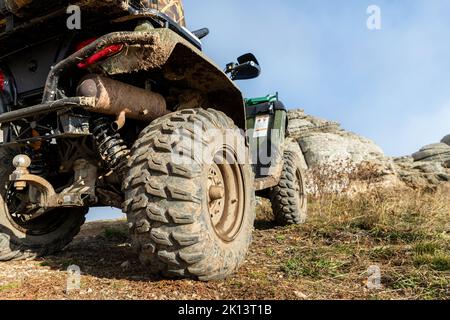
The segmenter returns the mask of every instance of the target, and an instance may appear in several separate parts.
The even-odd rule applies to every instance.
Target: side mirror
[[[203,28],[192,32],[198,39],[202,39],[208,35],[209,35],[210,32],[208,28]]]
[[[257,78],[261,73],[261,68],[258,61],[254,55],[250,53],[243,55],[238,58],[238,63],[230,63],[226,66],[225,73],[230,74],[231,80],[245,80]]]

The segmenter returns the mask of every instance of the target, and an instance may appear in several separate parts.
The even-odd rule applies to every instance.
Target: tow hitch
[[[14,188],[18,191],[23,191],[28,186],[30,186],[28,194],[30,202],[29,209],[41,209],[46,210],[59,207],[83,207],[87,205],[96,202],[95,191],[95,186],[97,174],[97,167],[82,158],[74,162],[74,183],[69,187],[65,189],[60,193],[57,193],[49,181],[39,176],[31,174],[28,169],[31,164],[31,159],[26,155],[18,155],[13,160],[13,164],[16,169],[10,176],[9,180],[14,183]]]

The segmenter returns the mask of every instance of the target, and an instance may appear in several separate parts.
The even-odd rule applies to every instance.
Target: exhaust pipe
[[[151,121],[169,113],[166,102],[163,96],[159,94],[105,77],[93,74],[91,74],[82,79],[77,88],[77,95],[85,97],[95,98],[95,106],[91,111],[103,114],[116,116],[117,120],[112,125],[115,131],[119,130],[124,126],[126,118],[145,121]]]

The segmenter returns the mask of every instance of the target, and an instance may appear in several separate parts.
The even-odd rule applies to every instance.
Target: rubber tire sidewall
[[[282,226],[303,224],[307,221],[308,201],[306,190],[306,184],[305,175],[302,169],[298,155],[291,151],[285,151],[283,157],[283,165],[281,177],[278,185],[270,190],[270,198],[274,215],[278,224]],[[301,186],[303,193],[297,196],[293,196],[295,189],[289,185],[293,183],[292,179],[295,172],[299,172]],[[302,204],[298,202],[302,200]]]
[[[124,183],[125,197],[124,211],[126,212],[132,231],[133,244],[139,254],[141,260],[153,273],[179,277],[199,279],[204,281],[219,280],[231,275],[243,264],[251,242],[255,216],[255,197],[253,172],[248,160],[248,147],[245,162],[241,167],[245,199],[245,211],[240,232],[232,242],[226,243],[219,238],[214,230],[209,214],[206,192],[208,165],[201,163],[194,165],[198,170],[188,167],[188,171],[192,173],[192,177],[181,177],[171,171],[174,167],[171,161],[169,149],[173,147],[170,143],[164,144],[168,134],[162,134],[166,130],[192,128],[193,117],[203,124],[203,129],[238,130],[230,118],[217,110],[191,109],[177,112],[156,120],[143,132],[133,148],[129,164],[129,173]],[[178,211],[190,216],[191,224],[178,224],[169,217]],[[178,188],[189,201],[168,200],[165,194]],[[151,169],[147,163],[156,160],[164,166],[157,171]],[[161,195],[153,196],[148,193],[148,188],[154,186]],[[161,214],[156,218],[149,218],[149,209],[154,214]],[[192,199],[201,199],[198,204]],[[162,147],[168,150],[159,152]],[[244,139],[240,132],[239,139]],[[208,143],[215,144],[214,139]]]

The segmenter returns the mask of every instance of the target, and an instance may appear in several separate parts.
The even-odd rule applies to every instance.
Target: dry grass
[[[381,166],[372,162],[353,163],[350,159],[337,161],[324,165],[320,165],[310,169],[307,173],[307,177],[308,193],[317,199],[322,196],[327,195],[332,195],[353,194],[357,192],[364,192],[379,184],[383,181],[383,177],[388,174]]]
[[[341,196],[331,193],[311,200],[309,221],[305,225],[280,228],[271,223],[273,217],[267,202],[263,201],[258,210],[258,220],[253,243],[246,262],[237,274],[224,281],[205,283],[186,280],[168,280],[150,276],[146,269],[140,265],[130,247],[130,241],[123,232],[126,228],[126,222],[96,223],[86,225],[80,235],[62,254],[36,261],[2,263],[0,270],[0,299],[241,299],[450,299],[450,293],[450,195],[449,187],[432,192],[416,191],[408,189],[384,191],[375,190],[350,196]],[[69,264],[78,264],[82,269],[81,291],[70,294],[65,293],[66,269]],[[375,265],[381,269],[381,289],[367,289],[368,268]],[[129,261],[124,268],[124,261]]]
[[[300,249],[292,248],[291,256],[283,266],[283,270],[289,277],[307,277],[321,281],[324,285],[333,283],[330,279],[340,279],[336,282],[343,286],[347,283],[364,282],[367,278],[366,270],[373,264],[381,268],[383,290],[373,292],[375,297],[384,298],[399,297],[411,299],[450,299],[450,191],[448,187],[432,192],[408,189],[394,190],[374,190],[354,196],[340,197],[333,194],[322,196],[311,204],[310,211],[311,215],[308,225],[293,228],[302,233],[308,233],[311,245]]]

